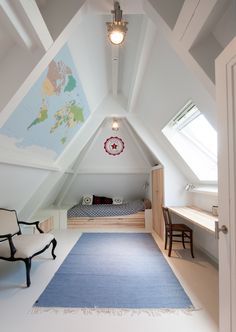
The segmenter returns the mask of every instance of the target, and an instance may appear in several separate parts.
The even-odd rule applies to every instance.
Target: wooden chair
[[[168,255],[170,258],[172,249],[172,243],[175,242],[182,242],[184,250],[185,248],[185,243],[190,243],[190,247],[192,258],[194,258],[193,249],[193,232],[191,228],[184,224],[172,224],[171,217],[169,211],[167,207],[162,207],[163,214],[165,223],[165,249],[167,249],[167,241],[169,237],[169,248]],[[174,238],[181,238],[181,240],[177,240]],[[187,238],[187,242],[185,241]]]
[[[39,226],[39,221],[29,223],[27,222],[19,221],[15,210],[11,210],[0,208],[0,259],[11,261],[17,261],[21,260],[25,263],[26,269],[26,283],[28,288],[31,282],[30,279],[31,259],[35,256],[40,254],[43,252],[52,244],[52,256],[54,260],[56,257],[54,252],[57,242],[53,235],[48,233],[43,233]],[[23,235],[20,228],[21,224],[26,225],[31,225],[35,226],[38,231],[37,233]]]

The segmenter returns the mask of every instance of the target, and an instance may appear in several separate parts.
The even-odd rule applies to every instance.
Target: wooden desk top
[[[213,215],[209,212],[193,207],[181,206],[183,207],[168,207],[169,210],[179,216],[182,217],[190,222],[199,226],[210,232],[215,233],[215,221],[218,221],[218,217]]]

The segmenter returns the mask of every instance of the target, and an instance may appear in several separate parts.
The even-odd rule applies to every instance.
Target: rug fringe
[[[31,312],[34,314],[51,313],[57,314],[61,313],[66,314],[82,314],[86,315],[101,314],[107,314],[117,316],[132,315],[139,315],[143,314],[154,317],[159,316],[165,314],[179,314],[179,313],[183,314],[190,315],[194,312],[201,310],[202,309],[197,309],[193,307],[187,308],[168,308],[150,309],[146,308],[140,309],[118,308],[72,308],[52,307],[33,307]]]

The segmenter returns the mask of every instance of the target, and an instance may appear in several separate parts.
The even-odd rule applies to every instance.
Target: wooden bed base
[[[120,216],[104,217],[98,217],[90,218],[88,217],[68,218],[67,224],[68,228],[72,229],[76,228],[109,227],[128,227],[145,228],[145,215],[144,211],[142,211],[135,214],[129,215]]]

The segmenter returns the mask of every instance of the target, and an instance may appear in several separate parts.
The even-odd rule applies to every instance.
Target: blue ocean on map
[[[23,148],[33,146],[43,147],[53,151],[58,156],[84,123],[88,117],[90,112],[88,103],[86,98],[73,60],[69,50],[68,46],[64,46],[54,58],[40,77],[32,87],[0,130],[0,134],[16,139],[18,148]]]

